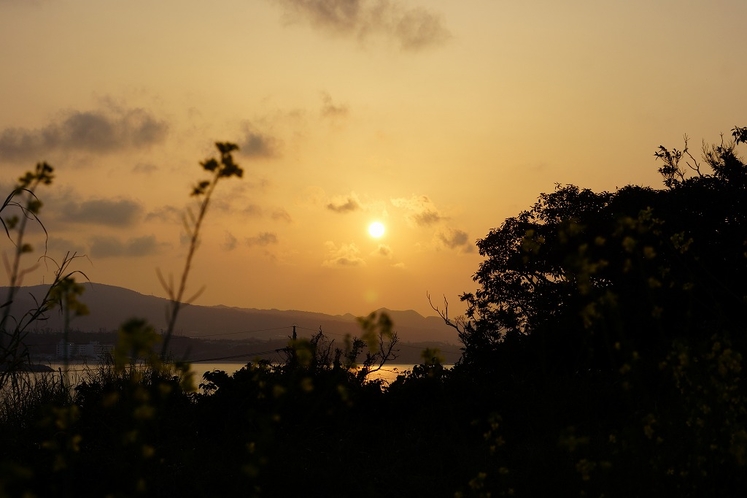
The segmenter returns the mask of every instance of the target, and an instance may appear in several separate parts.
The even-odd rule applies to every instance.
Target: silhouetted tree
[[[747,167],[735,150],[747,140],[747,128],[735,128],[729,141],[705,147],[699,162],[685,148],[681,151],[660,146],[654,155],[663,162],[664,190],[630,185],[613,192],[595,192],[570,185],[542,195],[534,206],[509,219],[477,243],[484,259],[474,277],[480,288],[461,297],[467,304],[466,320],[458,324],[465,354],[449,378],[466,386],[477,385],[482,399],[494,468],[478,473],[468,486],[475,493],[516,491],[527,496],[555,494],[562,489],[569,495],[635,496],[673,494],[684,496],[742,494],[747,487],[744,469],[747,464],[747,397],[743,352],[747,351],[744,327],[747,315]],[[530,477],[537,468],[552,469],[539,480]]]
[[[542,194],[534,207],[506,220],[477,243],[481,255],[485,257],[474,277],[480,289],[463,295],[469,319],[460,334],[465,346],[465,363],[478,362],[508,338],[538,335],[531,342],[562,349],[573,369],[598,367],[607,363],[617,344],[624,342],[635,349],[661,343],[666,348],[673,337],[707,334],[724,329],[736,330],[745,320],[744,282],[747,277],[745,246],[747,227],[747,168],[734,149],[746,136],[745,128],[734,128],[734,140],[703,148],[703,159],[710,173],[685,150],[659,148],[655,155],[666,164],[660,169],[667,187],[664,191],[630,185],[614,192],[598,193],[571,185],[557,187],[554,193]],[[683,157],[687,157],[692,176],[680,164]]]

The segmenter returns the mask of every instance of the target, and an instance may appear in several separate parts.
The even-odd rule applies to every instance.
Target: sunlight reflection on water
[[[204,373],[215,370],[221,370],[231,375],[245,366],[248,363],[242,362],[227,362],[223,363],[209,362],[192,362],[191,369],[195,374],[197,382],[201,381]],[[397,376],[412,370],[414,364],[385,364],[380,370],[373,372],[369,375],[369,379],[373,380],[378,379],[382,379],[388,384],[396,380]],[[74,364],[70,364],[68,371],[71,384],[75,385],[85,379],[86,371],[90,369],[96,371],[96,365]],[[52,363],[48,365],[54,369],[55,373],[60,371],[64,368],[62,363]],[[448,369],[453,365],[445,365]]]
[[[247,363],[208,363],[196,362],[192,364],[192,370],[200,380],[205,372],[216,370],[222,370],[230,375],[244,367]],[[414,364],[385,364],[380,371],[371,373],[369,379],[381,379],[388,383],[394,382],[398,375],[402,375],[406,370],[412,370]]]

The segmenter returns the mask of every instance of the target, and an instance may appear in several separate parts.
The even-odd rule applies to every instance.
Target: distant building
[[[87,344],[78,344],[71,342],[60,341],[56,347],[56,354],[57,358],[62,359],[66,358],[71,359],[80,359],[91,358],[100,359],[107,353],[113,350],[114,346],[109,344],[101,344],[96,341],[92,341]]]
[[[67,358],[71,358],[75,352],[75,343],[70,342],[66,342],[61,340],[56,347],[56,356],[61,359]]]

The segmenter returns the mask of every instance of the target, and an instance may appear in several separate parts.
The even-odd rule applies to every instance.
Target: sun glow
[[[383,224],[377,221],[370,224],[368,228],[369,234],[374,238],[379,238],[383,236],[385,232],[385,228]]]

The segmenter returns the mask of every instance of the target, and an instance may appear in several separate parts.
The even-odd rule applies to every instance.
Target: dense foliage
[[[663,161],[664,190],[629,186],[613,192],[598,193],[572,186],[559,186],[554,193],[541,195],[534,207],[509,219],[477,243],[484,260],[474,277],[480,289],[463,295],[469,320],[458,326],[465,349],[462,363],[456,370],[494,392],[495,406],[503,419],[505,480],[493,475],[492,487],[507,479],[526,492],[548,494],[554,489],[608,496],[731,494],[747,490],[747,410],[742,353],[747,351],[747,167],[735,151],[747,138],[747,128],[734,128],[732,140],[704,149],[702,165],[687,150],[659,148],[655,155]],[[515,479],[529,468],[551,468],[540,481]]]
[[[595,192],[570,185],[542,195],[534,206],[507,220],[477,243],[484,259],[474,277],[479,289],[462,297],[469,307],[465,318],[448,322],[458,329],[465,349],[461,361],[450,370],[443,367],[437,351],[424,350],[422,363],[387,387],[367,377],[396,352],[395,325],[383,314],[361,318],[361,339],[349,338],[342,344],[330,343],[321,332],[310,339],[290,337],[284,363],[253,362],[232,375],[217,371],[205,373],[196,387],[191,370],[158,354],[164,342],[147,323],[135,320],[122,326],[119,343],[109,363],[98,366],[72,391],[62,375],[25,385],[21,371],[7,377],[0,419],[0,496],[607,496],[741,496],[747,493],[747,405],[743,354],[747,351],[747,209],[747,167],[736,151],[747,139],[747,128],[734,128],[731,139],[704,149],[702,162],[684,150],[658,148],[665,189],[628,186],[613,192]],[[52,294],[60,307],[81,311],[77,290],[69,281]],[[5,355],[17,364],[20,345]],[[204,162],[207,172],[220,171],[217,162]],[[237,168],[225,149],[222,164]],[[205,195],[211,182],[203,182],[197,196]],[[196,243],[199,223],[190,226]]]
[[[744,322],[745,249],[747,169],[735,153],[735,146],[744,139],[744,129],[734,129],[735,141],[706,150],[705,157],[711,173],[702,172],[700,163],[692,165],[698,176],[687,178],[679,163],[682,153],[661,148],[657,154],[666,164],[660,169],[668,186],[664,191],[630,185],[617,191],[598,193],[572,186],[558,187],[554,193],[543,194],[533,207],[508,220],[477,243],[481,254],[486,258],[474,277],[481,289],[462,297],[468,304],[467,316],[471,319],[461,336],[466,346],[466,360],[471,362],[471,356],[485,354],[508,334],[551,340],[560,334],[567,343],[569,330],[579,332],[578,340],[593,341],[580,348],[587,357],[573,367],[598,368],[612,361],[607,353],[621,339],[635,349],[662,341],[665,348],[673,337],[694,337],[710,332],[729,330],[735,333]],[[573,349],[583,345],[574,342]]]

